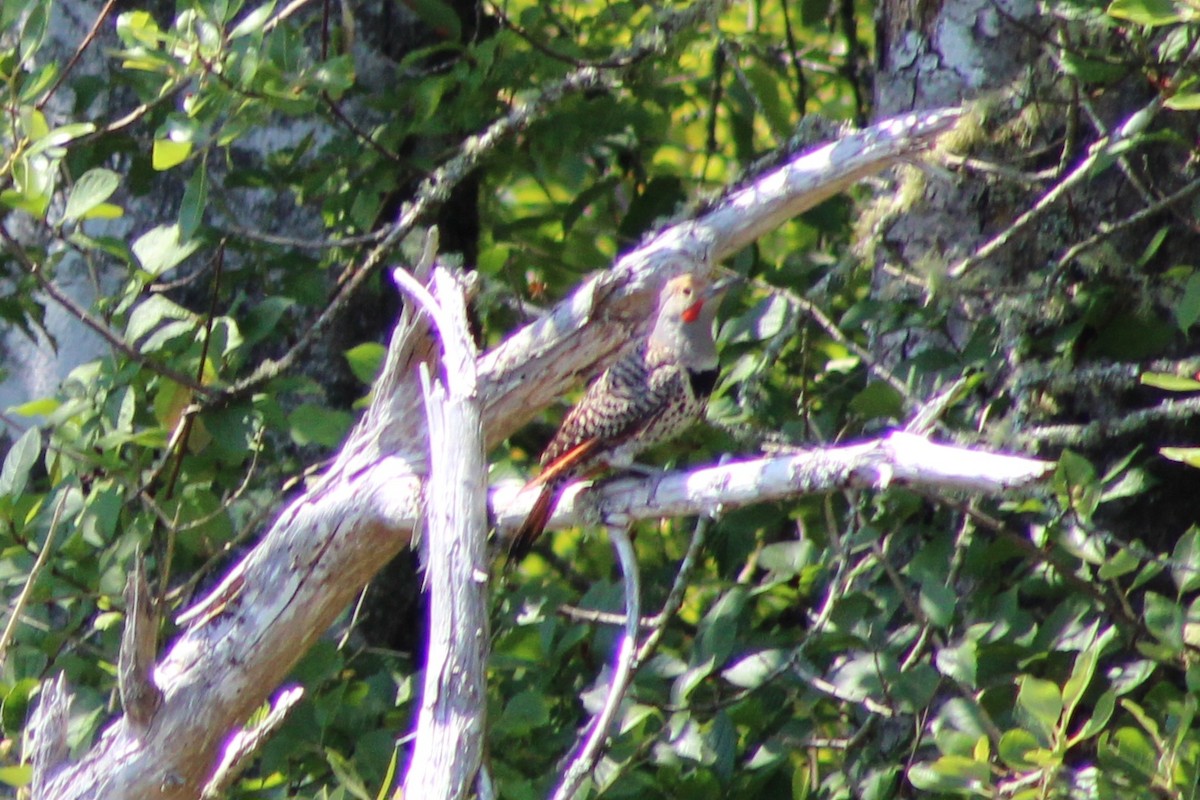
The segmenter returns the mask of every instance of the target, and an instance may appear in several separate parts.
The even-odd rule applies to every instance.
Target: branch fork
[[[681,272],[707,271],[777,226],[867,176],[921,153],[959,117],[957,109],[897,117],[792,158],[722,198],[694,219],[670,226],[627,254],[540,320],[515,333],[490,352],[463,360],[452,352],[457,321],[432,331],[427,317],[408,302],[395,330],[372,403],[323,477],[304,494],[287,504],[256,545],[187,615],[189,622],[148,671],[162,697],[147,729],[139,733],[128,708],[79,759],[71,762],[54,741],[69,695],[47,688],[37,710],[47,737],[34,747],[34,784],[40,796],[71,800],[110,800],[153,796],[162,800],[195,798],[211,783],[226,741],[265,700],[388,558],[413,542],[414,529],[428,516],[427,557],[431,587],[445,584],[457,609],[478,607],[486,591],[487,562],[481,535],[488,494],[481,460],[454,476],[442,476],[451,448],[430,434],[434,418],[445,412],[446,428],[466,430],[453,452],[474,459],[524,425],[533,414],[615,357],[631,336],[630,320],[647,320],[660,285]],[[604,521],[698,514],[722,504],[730,507],[841,487],[900,481],[992,493],[1024,488],[1049,473],[1046,462],[987,454],[895,438],[890,440],[670,473],[653,482],[625,478],[592,488]],[[422,773],[455,785],[491,786],[474,749],[455,742],[436,752],[427,731],[450,743],[449,730],[474,737],[483,719],[469,710],[483,699],[479,683],[459,680],[456,664],[478,664],[487,647],[486,624],[463,611],[430,627],[437,631],[427,675],[443,676],[426,685],[415,751],[405,786],[428,786]],[[514,499],[521,486],[508,485],[489,492],[501,535],[518,525],[529,505]],[[578,487],[568,487],[559,500],[550,527],[579,524]],[[432,294],[442,311],[457,320],[460,293],[435,275]],[[450,504],[427,488],[438,479],[467,497]],[[420,365],[444,364],[443,380],[420,381]],[[457,364],[467,364],[475,376],[465,384]],[[409,796],[434,796],[410,788]]]

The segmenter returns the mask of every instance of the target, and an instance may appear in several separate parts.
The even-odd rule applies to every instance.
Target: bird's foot
[[[617,479],[622,477],[635,476],[649,478],[663,476],[667,471],[661,468],[643,464],[631,463],[617,469],[608,477],[612,479]]]

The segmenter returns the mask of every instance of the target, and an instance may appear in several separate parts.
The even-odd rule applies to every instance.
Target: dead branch
[[[548,530],[584,525],[621,524],[635,520],[698,515],[720,508],[728,510],[742,506],[855,487],[884,489],[897,484],[941,492],[963,491],[976,495],[1001,496],[1037,488],[1053,471],[1054,462],[935,443],[920,435],[897,431],[883,438],[849,445],[801,451],[786,455],[742,460],[690,470],[675,471],[648,478],[634,477],[592,483],[580,480],[565,487],[547,524]],[[511,535],[528,514],[533,498],[520,483],[507,482],[492,489],[494,516],[500,537]]]
[[[625,600],[625,625],[615,658],[615,665],[609,672],[609,686],[603,705],[594,716],[566,762],[561,779],[552,796],[553,800],[569,800],[574,797],[600,758],[611,727],[631,682],[637,666],[638,638],[640,624],[640,574],[628,528],[619,526],[608,526],[608,532],[622,569]]]
[[[412,529],[420,517],[430,443],[417,367],[429,363],[437,344],[423,319],[406,310],[398,323],[372,403],[325,475],[282,510],[255,548],[204,598],[178,620],[185,628],[154,667],[153,679],[163,694],[162,702],[140,735],[124,716],[114,720],[81,759],[45,776],[44,796],[65,800],[157,797],[166,800],[197,797],[216,771],[224,742],[262,703],[383,563],[412,541]],[[662,282],[683,271],[706,272],[757,237],[863,177],[914,156],[956,120],[957,110],[911,115],[887,121],[786,161],[724,198],[699,217],[670,226],[618,261],[613,269],[586,283],[542,320],[529,325],[477,361],[485,447],[507,437],[580,377],[597,371],[625,345],[648,317]],[[685,490],[673,504],[663,505],[665,480],[652,495],[643,494],[605,511],[606,517],[695,512],[706,495]],[[845,479],[885,478],[905,480],[906,463],[878,459],[872,469],[869,452],[862,452]],[[709,486],[708,501],[754,503],[758,482],[736,483]],[[564,524],[567,505],[560,502],[555,524]],[[800,474],[791,476],[802,489],[812,483]],[[764,471],[787,469],[771,460]]]
[[[434,272],[435,299],[415,280],[396,270],[397,283],[435,322],[443,344],[443,377],[431,381],[427,370],[422,370],[423,391],[432,447],[425,505],[426,532],[421,541],[430,596],[430,636],[414,750],[407,775],[396,796],[453,799],[466,796],[480,769],[483,755],[486,696],[485,672],[489,642],[488,605],[486,466],[476,369],[477,355],[467,323],[465,289],[457,278],[440,268]]]

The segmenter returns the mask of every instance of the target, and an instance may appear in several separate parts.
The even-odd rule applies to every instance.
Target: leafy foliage
[[[763,156],[788,147],[802,116],[864,119],[863,56],[872,8],[863,2],[831,17],[820,4],[738,3],[663,43],[653,39],[677,4],[517,2],[476,10],[434,0],[410,4],[419,21],[356,8],[359,19],[232,0],[134,6],[67,35],[52,23],[66,0],[7,0],[0,8],[0,214],[5,321],[32,336],[44,335],[51,310],[73,302],[56,281],[84,276],[96,295],[77,309],[108,350],[74,367],[56,392],[8,411],[14,438],[0,470],[0,574],[13,623],[0,651],[1,784],[26,785],[19,744],[43,680],[64,671],[76,695],[71,742],[85,748],[111,714],[125,577],[136,551],[147,552],[162,601],[178,606],[213,579],[281,503],[281,488],[339,443],[377,365],[393,309],[373,267],[403,255],[386,236],[423,177],[494,120],[581,63],[620,74],[620,88],[570,96],[490,151],[441,221],[484,283],[476,313],[488,345],[689,203],[726,188]],[[1132,446],[1062,452],[1051,492],[998,504],[923,497],[903,487],[740,509],[711,526],[678,519],[640,530],[637,542],[648,608],[661,606],[678,581],[682,600],[642,665],[593,788],[608,797],[752,797],[1033,796],[1192,797],[1200,777],[1197,717],[1200,532],[1142,527],[1124,511],[1154,488],[1158,451]],[[934,383],[963,379],[964,395],[945,418],[945,434],[967,438],[999,417],[1013,427],[1089,412],[1057,406],[1052,378],[1086,382],[1090,366],[1179,355],[1200,316],[1200,282],[1163,225],[1134,260],[1105,249],[1021,276],[1019,299],[977,290],[985,310],[955,344],[931,344],[889,372],[872,362],[871,347],[892,337],[948,330],[962,299],[932,269],[921,302],[891,299],[853,246],[862,194],[833,200],[762,238],[730,264],[752,281],[725,305],[720,335],[724,371],[705,427],[658,451],[661,462],[692,463],[767,443],[832,442],[904,421]],[[591,612],[621,612],[620,586],[608,545],[589,530],[562,533],[512,573],[496,575],[489,711],[490,766],[504,798],[542,797],[602,690],[618,627]],[[377,797],[404,761],[419,660],[347,622],[293,670],[307,696],[234,791],[242,797]],[[1066,2],[1079,42],[1060,48],[1074,90],[1102,94],[1132,73],[1161,88],[1172,114],[1196,108],[1193,67],[1163,87],[1160,70],[1186,63],[1194,13],[1186,3],[1117,0],[1109,8]],[[496,472],[528,473],[550,421],[522,433],[495,454]],[[1169,125],[1126,144],[1177,164],[1193,144]],[[1197,385],[1168,363],[1145,377],[1146,386],[1190,397]],[[1196,449],[1164,438],[1162,456],[1196,467]],[[686,580],[677,571],[695,537],[708,535]],[[1026,359],[1049,368],[1042,382],[1011,368]],[[1094,166],[1096,182],[1113,170],[1114,154]],[[999,145],[1020,139],[1022,121],[1003,131]],[[1195,513],[1187,495],[1174,495],[1182,517]],[[1104,33],[1124,24],[1125,50]]]

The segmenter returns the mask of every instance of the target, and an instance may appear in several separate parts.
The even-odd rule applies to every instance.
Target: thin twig
[[[0,236],[9,246],[13,253],[40,286],[52,299],[99,335],[116,351],[152,371],[202,395],[211,398],[217,396],[214,390],[197,383],[193,378],[166,365],[157,362],[128,344],[101,320],[97,318],[58,288],[29,256],[19,242],[14,239],[4,226],[0,224]]]
[[[303,239],[275,234],[244,228],[232,223],[225,223],[222,228],[239,238],[271,245],[314,250],[331,249],[341,247],[350,247],[377,242],[386,235],[386,229],[375,230],[369,233],[354,236],[319,239]]]
[[[698,563],[712,518],[703,516],[698,518],[688,547],[678,569],[672,586],[658,614],[650,620],[651,632],[638,650],[638,663],[643,663],[651,656],[665,632],[666,625],[675,615],[682,605],[686,589]]]
[[[578,58],[557,51],[511,20],[495,2],[489,2],[488,7],[489,13],[496,18],[501,26],[508,29],[536,50],[550,58],[580,68],[586,67],[596,69],[622,69],[631,66],[648,57],[653,52],[649,49],[640,49],[635,46],[611,58],[593,60]]]
[[[42,110],[77,65],[83,54],[95,39],[101,27],[116,4],[117,0],[108,0],[99,12],[92,26],[73,54],[42,98],[35,105],[35,109]]]
[[[248,764],[250,759],[282,724],[304,695],[304,687],[290,686],[280,691],[272,703],[269,713],[252,727],[239,730],[230,740],[226,747],[220,763],[204,788],[201,796],[205,800],[213,800],[224,796],[237,777]]]
[[[553,800],[571,800],[595,765],[615,717],[627,690],[637,663],[640,610],[640,578],[635,552],[626,526],[609,525],[608,532],[622,569],[626,606],[626,624],[618,649],[615,666],[603,706],[590,723],[588,734],[569,759],[567,769],[552,796]]]
[[[379,143],[369,132],[363,130],[352,120],[346,114],[330,95],[326,92],[321,92],[320,97],[326,107],[337,121],[346,127],[354,137],[375,151],[386,160],[397,164],[404,165],[404,160],[399,156]]]
[[[871,374],[886,384],[899,394],[905,409],[910,411],[917,407],[917,403],[908,386],[883,365],[871,352],[861,346],[841,331],[837,324],[824,313],[816,304],[792,290],[771,286],[769,290],[781,293],[786,299],[805,314],[832,338],[855,354]]]
[[[626,626],[628,618],[626,614],[582,608],[568,604],[563,604],[556,609],[556,613],[574,622],[614,626]],[[639,622],[639,628],[651,628],[652,618],[644,617]]]
[[[66,499],[69,492],[64,488],[59,497],[46,538],[39,552],[20,592],[13,605],[10,617],[0,638],[0,665],[5,664],[8,645],[15,631],[17,623],[27,602],[33,587],[50,554]]]
[[[283,8],[264,24],[264,33],[269,33],[277,26],[307,5],[313,0],[291,0],[293,1]]]
[[[1133,434],[1154,423],[1166,421],[1183,421],[1195,419],[1200,413],[1200,397],[1190,397],[1181,400],[1165,399],[1158,406],[1131,411],[1125,411],[1116,416],[1093,419],[1084,424],[1056,424],[1030,427],[1016,437],[1016,442],[1023,447],[1036,446],[1062,446],[1083,447],[1096,444],[1102,439],[1108,440]]]
[[[960,278],[967,272],[985,261],[1015,239],[1017,234],[1045,213],[1058,200],[1070,190],[1090,176],[1098,163],[1131,138],[1143,132],[1162,107],[1164,102],[1162,96],[1157,96],[1142,108],[1130,115],[1119,129],[1109,136],[1103,137],[1092,145],[1090,152],[1074,169],[1046,193],[1028,210],[1023,213],[1001,232],[970,255],[948,269],[947,274],[953,278]]]
[[[1100,222],[1101,230],[1084,240],[1078,242],[1070,248],[1058,259],[1056,267],[1060,269],[1076,258],[1083,252],[1095,246],[1110,237],[1146,220],[1180,202],[1189,198],[1200,190],[1200,178],[1187,184],[1180,189],[1118,222],[1112,223]]]
[[[73,140],[72,144],[76,146],[94,141],[132,126],[159,106],[172,102],[176,96],[189,87],[191,83],[189,78],[182,75],[171,80],[163,86],[158,96],[137,106],[121,117],[96,130],[82,135]]]

